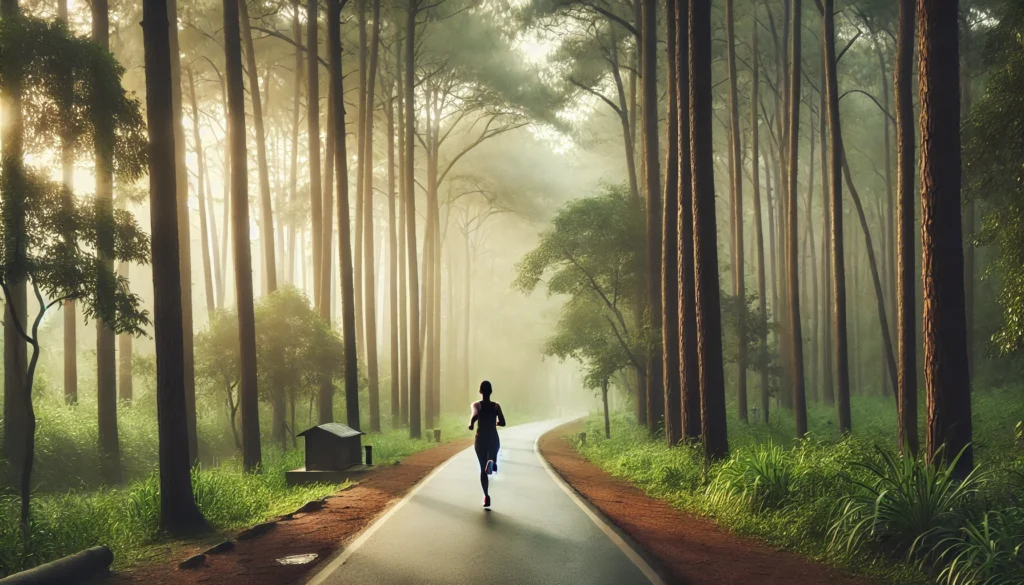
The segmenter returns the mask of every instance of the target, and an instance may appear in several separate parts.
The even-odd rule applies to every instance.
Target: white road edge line
[[[417,484],[400,500],[396,503],[348,546],[332,561],[315,574],[311,579],[307,581],[305,585],[320,585],[349,559],[383,524],[399,510],[421,489],[435,476],[451,463],[454,458],[467,449],[463,449],[454,454],[444,462],[432,471]]]
[[[647,578],[654,585],[666,585],[661,577],[615,530],[610,527],[605,519],[598,515],[578,497],[574,490],[563,480],[542,455],[539,448],[539,441],[543,434],[535,440],[534,451],[548,473],[554,481],[568,496]]]

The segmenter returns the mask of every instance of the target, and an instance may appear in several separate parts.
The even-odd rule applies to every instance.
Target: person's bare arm
[[[505,419],[503,414],[500,405],[496,405],[497,413],[497,426],[505,427],[506,425]]]
[[[469,426],[468,427],[469,430],[473,430],[475,424],[479,417],[478,407],[477,403],[473,403],[471,410],[472,414]]]

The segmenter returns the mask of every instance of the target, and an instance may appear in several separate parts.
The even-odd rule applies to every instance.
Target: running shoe
[[[491,505],[490,495],[486,495],[484,499],[483,507],[488,509]]]

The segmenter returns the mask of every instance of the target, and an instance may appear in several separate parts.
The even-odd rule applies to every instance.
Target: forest
[[[380,468],[472,441],[464,426],[481,380],[491,380],[510,424],[581,419],[570,443],[581,460],[658,500],[737,534],[877,583],[1014,584],[1024,576],[1024,3],[1004,0],[0,0],[0,287],[4,306],[2,450],[0,454],[0,578],[100,545],[111,548],[115,573],[156,565],[168,549],[263,523],[360,483],[289,485],[284,472],[303,467],[305,429],[338,421],[359,432]]]

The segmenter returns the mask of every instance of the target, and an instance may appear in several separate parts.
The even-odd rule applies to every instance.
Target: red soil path
[[[436,467],[470,444],[471,439],[462,439],[434,447],[403,459],[399,464],[380,469],[358,484],[329,498],[325,506],[316,512],[295,515],[293,519],[279,521],[274,529],[260,537],[237,542],[234,549],[225,553],[207,555],[204,565],[194,569],[177,569],[179,562],[215,544],[216,540],[172,549],[165,561],[144,565],[94,581],[98,585],[183,585],[190,584],[243,585],[277,585],[302,581],[306,574],[337,552]],[[275,562],[279,557],[316,552],[319,556],[316,562],[300,566],[284,566]]]
[[[847,575],[791,553],[777,550],[757,541],[737,536],[709,520],[685,513],[662,501],[651,498],[625,480],[614,477],[585,459],[570,445],[566,437],[573,431],[581,430],[577,422],[547,432],[539,441],[541,453],[566,482],[655,558],[670,575],[664,575],[668,582],[689,585],[866,585],[869,581]]]

